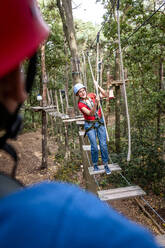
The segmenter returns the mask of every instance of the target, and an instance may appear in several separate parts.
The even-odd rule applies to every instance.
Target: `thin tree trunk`
[[[115,140],[116,152],[119,153],[120,153],[120,86],[115,86]],[[120,80],[120,72],[119,67],[120,69],[119,62],[119,56],[118,52],[116,52],[115,65],[115,80]]]
[[[161,105],[159,101],[157,104],[157,138],[159,141],[160,137],[160,131],[161,115]],[[163,81],[163,62],[162,58],[160,58],[159,69],[159,78],[158,91],[160,91],[162,87]]]
[[[58,102],[57,91],[55,91],[55,99],[57,110],[58,114],[59,112],[59,106]]]
[[[111,80],[110,72],[108,70],[107,75],[107,94],[106,103],[105,118],[106,125],[108,125],[109,121],[108,120],[110,113],[110,105],[109,92],[110,88]]]
[[[47,116],[45,111],[43,109],[42,114],[42,160],[41,169],[46,168],[47,168],[47,135]],[[42,73],[43,91],[42,97],[43,101],[42,102],[44,108],[47,104],[47,78],[45,64],[45,44],[43,44],[41,48],[41,61]]]
[[[61,88],[59,91],[60,96],[60,100],[61,104],[62,112],[64,115],[64,109],[62,96],[61,92]]]
[[[80,64],[79,66],[80,61],[78,51],[76,40],[74,25],[72,11],[72,5],[71,0],[57,0],[57,5],[59,9],[59,10],[63,25],[63,29],[69,48],[71,53],[72,61],[72,81],[74,86],[77,83],[81,83],[80,74],[80,70],[79,72]],[[74,98],[74,109],[78,114],[78,109],[77,107],[75,95]]]
[[[68,98],[68,92],[69,78],[69,72],[68,74],[69,70],[69,66],[67,61],[65,65],[65,94],[66,108],[66,114],[68,114],[69,103]],[[66,42],[64,42],[64,52],[67,57],[67,53]]]

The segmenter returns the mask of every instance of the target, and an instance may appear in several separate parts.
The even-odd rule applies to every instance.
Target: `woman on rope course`
[[[107,95],[105,91],[100,87],[96,81],[94,81],[95,85],[100,91],[100,97],[93,93],[87,93],[86,88],[83,84],[79,83],[77,83],[74,87],[74,94],[79,97],[78,103],[78,107],[83,114],[84,115],[85,123],[84,127],[85,129],[85,133],[84,137],[87,133],[91,146],[91,156],[94,169],[94,171],[99,171],[98,164],[98,149],[97,142],[96,138],[98,137],[101,153],[102,160],[104,165],[104,167],[106,174],[111,174],[111,172],[108,166],[108,159],[109,161],[108,153],[108,149],[106,139],[106,132],[103,119],[101,115],[101,109],[99,108],[99,104],[100,98],[107,97]]]

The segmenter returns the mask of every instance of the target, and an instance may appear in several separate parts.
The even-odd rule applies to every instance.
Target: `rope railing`
[[[96,94],[98,97],[98,85],[97,83],[97,87],[96,87],[94,82],[96,81],[94,76],[91,64],[89,54],[88,55],[88,61],[91,73],[94,85],[96,89]],[[103,120],[105,128],[107,140],[109,143],[110,138],[109,140],[109,137],[106,124],[104,115],[102,107],[99,101],[99,107],[100,107]]]

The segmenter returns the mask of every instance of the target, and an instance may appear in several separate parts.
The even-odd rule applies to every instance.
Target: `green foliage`
[[[75,150],[72,150],[71,154],[70,159],[64,159],[64,150],[59,148],[58,152],[55,156],[55,162],[59,164],[60,164],[57,174],[55,176],[55,180],[57,180],[72,183],[80,185],[80,179],[78,175],[78,174],[80,171],[81,159],[79,155],[79,151],[75,152]]]
[[[162,9],[158,12],[142,27],[136,33],[135,31],[157,8],[152,1],[134,0],[120,0],[120,7],[121,40],[123,52],[124,66],[127,70],[128,77],[127,90],[128,104],[131,123],[132,147],[132,157],[130,163],[126,163],[127,145],[127,138],[123,132],[121,132],[122,149],[120,154],[115,154],[114,133],[114,128],[109,133],[113,132],[113,137],[111,137],[110,149],[112,154],[112,160],[122,165],[124,174],[132,183],[136,183],[146,187],[149,191],[151,189],[158,193],[163,192],[163,183],[165,180],[164,167],[164,163],[162,159],[163,148],[162,147],[165,128],[165,120],[164,116],[165,112],[165,81],[161,81],[160,71],[162,65],[165,69],[165,64],[164,60],[165,52],[164,46],[165,42],[165,16]],[[59,13],[54,1],[50,0],[45,3],[41,0],[41,8],[45,19],[51,30],[49,38],[46,44],[46,70],[48,78],[48,88],[53,91],[65,88],[66,80],[66,64],[68,72],[67,76],[69,80],[69,102],[72,107],[72,82],[70,53],[68,47],[64,48],[64,37],[62,24]],[[100,34],[100,48],[101,52],[104,56],[103,65],[103,82],[106,81],[106,76],[107,70],[111,70],[111,74],[115,76],[116,70],[116,65],[115,61],[118,48],[116,5],[112,8],[113,1],[103,0],[107,12],[104,17],[106,21]],[[95,27],[90,23],[85,23],[79,20],[75,20],[75,27],[79,52],[82,61],[81,54],[83,50],[86,55],[86,51],[90,48],[90,54],[91,62],[95,75],[96,61],[96,36],[100,27]],[[68,165],[63,164],[58,174],[58,179],[61,180],[74,182],[78,181],[76,174],[79,170],[80,159],[72,154],[71,161],[68,161]],[[38,71],[34,88],[27,103],[25,103],[25,107],[36,106],[39,104],[36,99],[37,94],[42,92],[41,65],[40,52],[37,66]],[[30,110],[25,112],[25,127],[29,129],[34,127],[34,122],[40,125],[40,113],[33,113]],[[110,181],[105,177],[101,182],[104,187],[108,183],[117,183],[123,186],[125,182],[118,176],[112,176]],[[93,83],[88,64],[87,71],[88,90],[93,92]],[[64,163],[64,154],[60,153],[56,158],[61,164]],[[124,125],[125,119],[122,115],[121,130],[124,130]],[[111,112],[113,112],[114,104],[111,104]],[[73,136],[78,131],[73,130]],[[123,104],[122,98],[120,103]]]
[[[149,190],[153,190],[154,192],[158,194],[163,193],[164,189],[163,181],[165,177],[165,161],[163,161],[162,156],[162,145],[157,142],[151,141],[149,143],[149,139],[138,136],[136,132],[132,138],[133,142],[132,143],[132,157],[130,162],[126,164],[123,159],[124,174],[129,180],[139,184]]]

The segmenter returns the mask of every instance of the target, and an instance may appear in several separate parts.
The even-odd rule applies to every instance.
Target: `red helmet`
[[[49,31],[48,27],[43,20],[38,7],[35,0],[2,0],[0,8],[0,68],[0,78],[13,69],[24,59],[31,56],[37,49],[40,43],[47,38]]]

